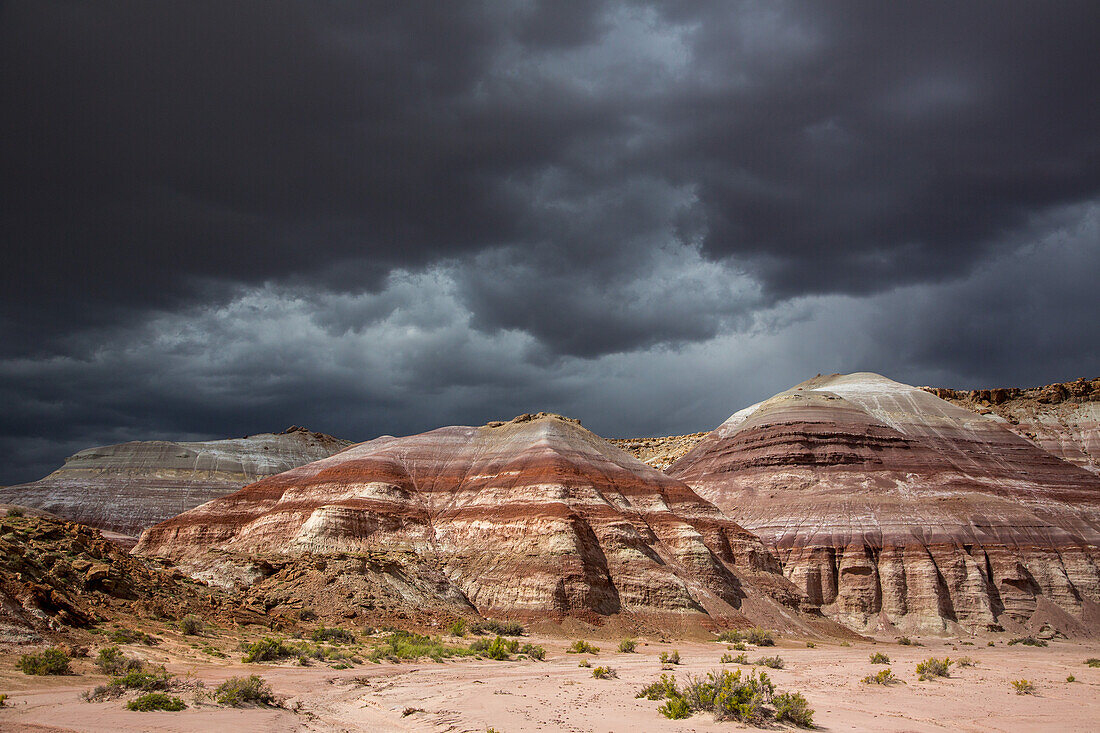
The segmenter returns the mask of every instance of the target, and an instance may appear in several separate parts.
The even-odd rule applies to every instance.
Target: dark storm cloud
[[[0,6],[0,352],[0,445],[16,478],[29,478],[71,449],[130,438],[226,435],[301,424],[359,438],[551,408],[578,414],[611,433],[693,430],[819,371],[875,368],[914,382],[1050,381],[1098,361],[1094,335],[1080,320],[1100,272],[1095,207],[1100,195],[1100,68],[1095,61],[1097,3],[517,2],[507,3],[7,3]]]

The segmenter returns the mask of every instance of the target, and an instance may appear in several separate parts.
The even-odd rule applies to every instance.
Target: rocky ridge
[[[430,608],[442,613],[598,619],[619,614],[643,617],[699,615],[736,624],[765,618],[777,625],[824,623],[824,619],[797,611],[802,598],[761,543],[680,482],[640,462],[568,419],[542,412],[480,427],[451,426],[404,438],[386,436],[348,448],[341,453],[265,479],[146,530],[134,552],[167,558],[208,580],[253,591],[257,587],[276,606],[308,603],[299,590],[322,573],[341,588],[327,591],[353,614],[381,606],[387,610]],[[284,588],[282,598],[271,597],[274,587]]]
[[[1100,593],[1100,478],[1054,456],[988,418],[949,403],[928,392],[867,373],[816,378],[736,413],[668,469],[669,474],[686,482],[777,551],[786,575],[829,615],[858,629],[893,627],[915,631],[972,630],[1041,624],[1049,620],[1062,629],[1086,634],[1098,628]]]
[[[665,469],[688,452],[706,436],[706,431],[692,434],[646,438],[631,438],[607,439],[610,443],[629,453],[648,465],[661,470]]]
[[[243,438],[197,442],[137,441],[83,450],[68,458],[62,468],[35,482],[0,489],[0,501],[43,509],[67,519],[134,537],[143,529],[220,496],[224,496],[260,478],[282,472],[317,459],[330,456],[352,443],[294,426],[279,434],[264,433]]]

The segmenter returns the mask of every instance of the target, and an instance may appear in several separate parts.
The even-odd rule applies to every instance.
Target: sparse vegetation
[[[690,717],[693,711],[689,702],[681,697],[671,697],[658,708],[658,712],[668,719],[685,719]]]
[[[960,668],[972,667],[976,666],[976,661],[969,657],[961,657],[951,661],[954,664]]]
[[[1012,680],[1011,683],[1017,695],[1028,695],[1035,694],[1036,689],[1033,683],[1025,679]]]
[[[202,634],[205,628],[205,623],[201,617],[193,614],[188,614],[179,621],[178,627],[181,633],[188,636]]]
[[[599,654],[599,648],[584,640],[579,639],[574,641],[572,645],[567,649],[567,653],[582,654]]]
[[[809,706],[808,702],[802,694],[797,692],[784,692],[776,695],[772,698],[772,704],[775,709],[775,717],[777,721],[785,721],[801,727],[813,727],[813,711]]]
[[[726,664],[734,662],[733,656],[728,653],[724,653],[720,659],[720,663]]]
[[[109,646],[99,650],[95,662],[96,667],[102,672],[109,676],[120,675],[132,670],[140,669],[142,664],[139,660],[125,658],[118,646]]]
[[[578,662],[578,667],[587,668],[591,667],[590,662],[586,659],[581,659],[579,663]]]
[[[718,633],[716,641],[727,643],[732,643],[743,642],[745,638],[743,632],[736,630],[725,630]]]
[[[8,694],[4,693],[0,693],[0,708],[6,707],[6,702],[8,698]]]
[[[617,674],[613,668],[601,666],[598,666],[592,669],[592,677],[598,679],[605,679],[616,678]]]
[[[128,629],[120,627],[111,631],[108,635],[108,639],[115,644],[125,644],[140,643],[149,646],[154,646],[160,643],[160,639],[142,631]]]
[[[619,643],[618,650],[621,653],[635,653],[636,651],[637,642],[631,638],[626,638]]]
[[[921,646],[920,642],[915,642],[907,636],[903,636],[897,639],[897,644],[905,646]]]
[[[754,627],[747,630],[745,640],[749,643],[758,646],[775,646],[775,638],[772,632],[764,629]]]
[[[683,719],[698,711],[711,711],[717,720],[734,720],[758,725],[773,716],[777,721],[788,721],[798,725],[811,726],[813,713],[804,697],[798,693],[775,693],[774,685],[766,674],[755,672],[743,677],[741,670],[734,672],[722,670],[708,673],[704,678],[691,677],[682,689],[677,686],[675,678],[664,674],[659,680],[641,689],[635,697],[666,701],[657,710],[666,718]]]
[[[467,620],[463,618],[459,618],[450,625],[447,630],[448,634],[461,638],[466,636],[468,629],[468,624]]]
[[[1071,675],[1067,676],[1066,681],[1068,683],[1072,683],[1076,681],[1076,679],[1074,675]]]
[[[285,644],[282,640],[270,637],[265,637],[247,646],[246,653],[242,659],[243,663],[258,663],[283,659],[296,656],[295,650]]]
[[[816,647],[815,643],[811,641],[807,641],[809,642],[806,642],[806,647],[811,649]]]
[[[890,664],[891,660],[887,654],[881,652],[877,652],[870,655],[870,662],[873,664]]]
[[[508,660],[512,654],[517,653],[519,648],[519,642],[513,639],[509,640],[499,635],[492,640],[480,639],[476,640],[469,645],[469,650],[482,655],[490,659],[501,661]]]
[[[427,657],[437,661],[456,656],[471,656],[480,652],[465,648],[443,644],[439,639],[402,630],[390,632],[369,654],[369,660],[376,662],[386,659],[392,661],[409,660]]]
[[[520,648],[519,652],[526,655],[530,658],[536,660],[541,661],[545,659],[545,650],[542,646],[526,643]]]
[[[903,682],[892,672],[892,670],[888,668],[867,676],[863,678],[862,682],[866,684],[891,685]]]
[[[470,633],[476,635],[492,634],[504,636],[522,636],[525,632],[525,628],[522,623],[515,621],[482,620],[476,622],[469,627]]]
[[[681,662],[680,656],[677,650],[673,650],[671,653],[667,652],[661,652],[659,656],[659,661],[664,665],[679,665]]]
[[[217,687],[214,691],[214,698],[218,704],[235,707],[250,704],[268,705],[275,701],[270,687],[264,679],[258,675],[251,675],[247,677],[232,677]]]
[[[333,628],[326,628],[323,626],[312,632],[310,638],[315,642],[327,642],[339,644],[354,644],[356,640],[355,634],[348,630],[339,627]]]
[[[783,669],[785,665],[784,661],[779,655],[768,657],[762,657],[757,660],[757,664],[774,669]]]
[[[140,669],[131,670],[120,676],[114,677],[110,680],[109,685],[123,689],[137,689],[145,691],[163,691],[169,688],[172,678],[163,666],[159,666],[150,670]]]
[[[636,698],[645,698],[651,700],[671,699],[678,696],[675,677],[666,674],[662,674],[660,679],[644,687],[636,694]]]
[[[126,705],[127,709],[133,711],[183,711],[187,706],[180,697],[173,697],[161,692],[153,692],[144,694],[130,701]]]
[[[1085,664],[1090,667],[1095,668],[1100,667],[1100,658],[1090,658],[1085,660]]]
[[[1007,644],[1008,646],[1017,645],[1017,644],[1021,645],[1039,647],[1048,647],[1048,641],[1029,636],[1019,637],[1010,640]]]
[[[17,668],[27,675],[63,675],[71,673],[70,665],[70,657],[57,647],[50,647],[40,654],[25,654],[20,657],[17,663]]]
[[[935,658],[928,658],[917,665],[916,669],[919,679],[923,681],[935,679],[937,677],[949,677],[949,670],[950,658],[945,658],[941,659]]]

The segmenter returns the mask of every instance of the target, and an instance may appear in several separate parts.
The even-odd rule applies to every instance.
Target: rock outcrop
[[[668,474],[683,480],[776,550],[786,575],[829,615],[859,629],[895,626],[912,631],[977,630],[1050,621],[1064,630],[1085,633],[1100,620],[1096,605],[1100,598],[1100,478],[1051,454],[993,421],[920,390],[874,374],[860,373],[816,378],[735,414],[668,470]]]
[[[210,500],[233,492],[249,483],[333,454],[352,443],[294,426],[283,433],[254,435],[244,438],[198,442],[140,441],[83,450],[68,458],[62,468],[35,482],[0,489],[0,501],[43,509],[63,518],[125,535],[137,536],[143,529]]]
[[[941,398],[1003,423],[1005,427],[1059,457],[1100,475],[1100,379],[1081,379],[1072,382],[1052,384],[1034,388],[1001,388],[974,390],[958,390],[928,387],[922,388]]]
[[[481,427],[447,427],[404,438],[382,437],[350,448],[334,456],[267,478],[146,530],[134,552],[165,557],[211,581],[240,586],[262,583],[272,572],[256,568],[259,561],[285,575],[281,587],[296,588],[310,560],[336,585],[367,573],[375,591],[360,584],[330,595],[346,605],[354,594],[364,609],[401,600],[392,594],[379,600],[377,586],[389,576],[391,590],[415,608],[428,603],[453,613],[593,619],[618,614],[642,617],[704,614],[736,623],[764,616],[775,625],[799,617],[800,596],[759,540],[698,497],[688,486],[640,462],[567,418],[541,413]]]
[[[707,435],[706,431],[692,434],[646,438],[632,438],[608,439],[608,441],[652,467],[663,470],[694,448]]]

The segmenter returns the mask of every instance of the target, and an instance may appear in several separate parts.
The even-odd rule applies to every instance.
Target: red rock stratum
[[[903,629],[934,631],[1052,623],[1065,631],[1082,633],[1097,627],[1100,596],[1100,478],[1059,458],[993,421],[921,390],[869,373],[818,377],[735,414],[668,470],[777,550],[786,575],[829,615],[859,629],[894,624]]]
[[[447,427],[404,438],[382,437],[350,448],[334,456],[268,478],[146,530],[134,552],[169,558],[213,581],[246,585],[261,579],[254,565],[258,558],[271,558],[276,567],[290,557],[359,558],[369,572],[391,578],[390,588],[412,605],[432,603],[452,613],[595,617],[615,614],[684,616],[698,613],[743,622],[764,618],[776,625],[799,617],[800,596],[762,543],[680,482],[640,462],[569,419],[543,413],[479,427]],[[381,602],[377,597],[362,597],[365,607]]]

